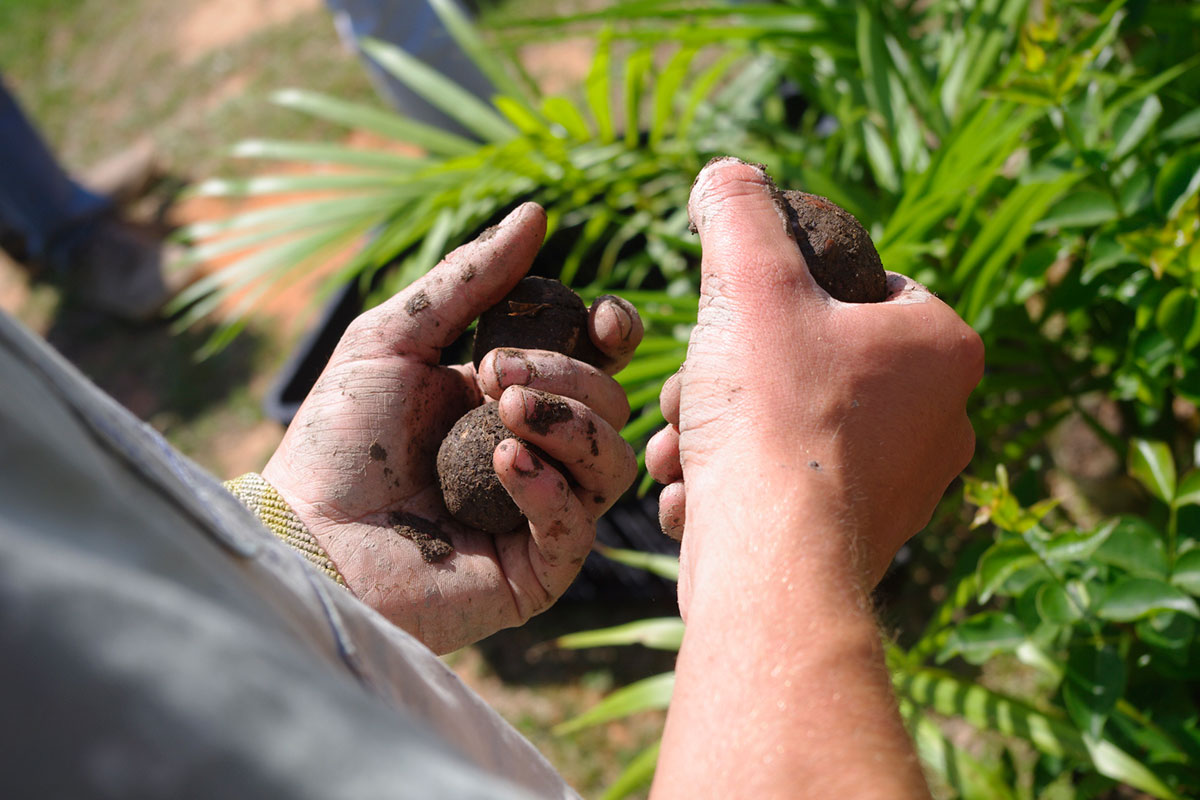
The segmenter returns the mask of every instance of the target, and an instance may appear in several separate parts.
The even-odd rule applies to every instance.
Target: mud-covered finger
[[[493,456],[493,465],[501,482],[529,521],[530,537],[520,533],[514,534],[515,540],[506,543],[511,547],[524,546],[527,550],[529,568],[533,570],[533,576],[547,596],[532,595],[523,602],[518,598],[524,617],[541,610],[564,592],[579,571],[591,548],[595,532],[594,520],[560,473],[515,439],[507,439],[498,446]]]
[[[441,349],[452,342],[485,310],[498,303],[527,272],[544,238],[546,227],[546,213],[537,203],[528,202],[513,210],[500,224],[450,253],[435,267],[400,293],[353,320],[338,349],[352,351],[351,357],[382,356],[406,353],[418,355],[430,363],[436,363]]]
[[[646,463],[647,471],[654,480],[663,484],[670,484],[683,478],[679,447],[679,430],[673,425],[668,425],[651,437],[646,446]]]
[[[586,406],[575,400],[524,387],[514,386],[505,390],[499,402],[499,412],[502,421],[514,434],[540,448],[549,456],[560,462],[577,484],[576,493],[587,500],[586,505],[597,517],[631,486],[637,472],[637,461],[633,450],[614,428]]]
[[[601,367],[610,374],[614,374],[624,368],[631,360],[644,335],[644,326],[634,305],[625,299],[612,295],[604,295],[595,299],[590,307],[588,324],[591,340],[604,357]]]
[[[578,400],[598,414],[610,425],[618,429],[624,425],[630,414],[629,404],[624,390],[611,376],[594,366],[551,351],[498,348],[488,353],[481,362],[477,372],[480,388],[488,397],[499,399],[507,387],[516,385],[528,387]]]
[[[660,526],[664,534],[677,541],[683,539],[686,511],[684,484],[682,480],[670,484],[664,487],[659,496],[659,516]]]

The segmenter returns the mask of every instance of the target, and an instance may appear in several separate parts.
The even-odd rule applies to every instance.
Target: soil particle
[[[405,310],[410,316],[414,316],[423,310],[429,307],[431,303],[427,294],[423,291],[418,291],[413,297],[409,298],[405,304]]]
[[[553,395],[526,387],[525,391],[535,396],[535,406],[532,412],[528,414],[525,421],[531,430],[540,435],[546,435],[554,425],[570,420],[573,416],[570,406],[563,400]]]
[[[482,231],[477,237],[475,241],[484,242],[489,240],[495,236],[499,230],[499,226],[491,226]]]
[[[405,512],[392,512],[389,517],[389,523],[394,531],[415,544],[423,560],[427,563],[439,563],[452,554],[454,550],[449,538],[433,521]]]
[[[468,264],[461,274],[461,283],[465,284],[470,282],[476,277],[476,268],[474,264]]]
[[[368,453],[370,459],[374,461],[383,461],[387,459],[387,451],[376,441],[371,444]]]
[[[821,471],[821,465],[816,461],[814,460],[809,462],[808,466],[815,471]]]

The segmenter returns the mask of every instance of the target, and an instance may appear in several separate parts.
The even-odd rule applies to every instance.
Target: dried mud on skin
[[[427,563],[439,563],[451,555],[454,549],[449,539],[434,522],[412,514],[403,512],[392,512],[389,517],[389,523],[393,531],[415,544],[423,560]]]

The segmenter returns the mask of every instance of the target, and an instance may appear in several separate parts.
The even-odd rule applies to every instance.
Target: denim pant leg
[[[0,79],[0,226],[20,236],[30,257],[39,261],[46,260],[53,245],[72,236],[73,228],[98,216],[112,207],[110,201],[85,189],[67,175],[29,121],[12,95]]]
[[[455,42],[427,0],[325,0],[333,15],[336,27],[343,38],[358,50],[367,66],[368,72],[377,90],[393,108],[410,117],[452,132],[470,135],[463,127],[431,105],[364,54],[358,43],[365,38],[375,38],[397,46],[478,97],[489,98],[495,91],[491,83]]]

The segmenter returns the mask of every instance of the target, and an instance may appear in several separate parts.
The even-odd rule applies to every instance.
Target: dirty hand
[[[453,252],[425,277],[352,323],[263,473],[306,524],[356,595],[438,652],[448,652],[548,609],[573,580],[592,545],[596,519],[631,485],[636,473],[635,457],[618,432],[630,413],[625,395],[609,374],[626,365],[641,337],[642,326],[632,305],[613,296],[597,299],[589,314],[589,334],[608,359],[606,372],[554,352],[494,350],[479,365],[438,366],[441,349],[454,341],[481,312],[498,302],[527,272],[545,234],[545,213],[529,202],[512,212],[499,226]],[[472,530],[448,518],[434,468],[440,441],[460,416],[486,399],[499,399],[502,422],[515,434],[569,467],[571,481],[510,438],[497,447],[493,463],[501,480],[529,520],[528,528],[495,536]],[[437,564],[425,561],[414,541],[396,532],[398,522],[440,531],[454,550]],[[525,421],[546,398],[544,391],[567,403],[571,417],[534,430]]]
[[[918,284],[889,273],[889,298],[878,304],[846,304],[832,298],[814,282],[774,200],[774,186],[762,170],[734,159],[722,159],[707,166],[695,180],[688,208],[703,248],[701,300],[684,368],[664,386],[661,405],[669,426],[654,437],[647,450],[647,468],[665,487],[659,504],[664,531],[683,540],[681,605],[699,593],[700,573],[718,575],[732,563],[774,559],[794,570],[850,563],[852,577],[866,589],[878,582],[899,547],[927,523],[938,499],[971,457],[975,438],[965,410],[966,399],[982,375],[983,351],[980,339],[952,310]],[[748,522],[765,518],[781,521],[772,534],[755,534]]]

